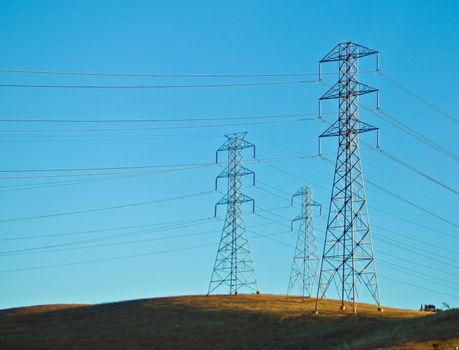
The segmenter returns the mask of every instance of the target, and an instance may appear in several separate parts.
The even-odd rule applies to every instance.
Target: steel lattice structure
[[[297,241],[295,249],[291,271],[287,293],[288,296],[295,286],[299,289],[303,297],[311,297],[313,286],[318,286],[318,267],[320,261],[317,249],[316,239],[312,222],[313,218],[313,207],[320,207],[321,213],[321,205],[312,199],[312,188],[308,186],[300,188],[292,197],[291,204],[293,207],[294,199],[300,197],[301,201],[301,211],[292,221],[292,231],[295,223],[299,221]]]
[[[208,295],[221,287],[227,287],[229,294],[238,294],[241,289],[258,293],[257,285],[244,219],[243,207],[245,203],[252,202],[252,210],[254,211],[254,200],[243,193],[243,177],[251,175],[255,185],[255,173],[242,165],[244,150],[252,148],[255,159],[255,145],[245,140],[246,132],[226,135],[227,140],[216,152],[216,163],[220,152],[228,152],[228,162],[226,168],[216,177],[215,188],[217,189],[219,179],[227,178],[227,192],[215,206],[215,217],[219,205],[227,205],[227,211],[220,242],[208,290]]]
[[[374,253],[365,195],[364,183],[359,148],[359,134],[378,129],[359,120],[359,96],[378,91],[374,88],[358,82],[358,63],[360,58],[376,54],[377,51],[349,42],[339,44],[322,59],[319,63],[334,62],[339,62],[339,81],[322,96],[319,100],[339,99],[339,119],[326,130],[319,138],[338,136],[338,148],[333,185],[330,204],[317,293],[316,312],[318,312],[318,305],[319,299],[323,298],[331,284],[334,283],[341,300],[341,309],[345,310],[345,302],[352,302],[352,310],[356,314],[356,303],[358,296],[358,284],[365,286],[372,298],[381,309],[379,290],[374,259]]]

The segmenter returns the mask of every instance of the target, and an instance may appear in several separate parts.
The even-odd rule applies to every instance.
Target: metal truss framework
[[[216,177],[215,188],[217,189],[219,179],[227,178],[227,192],[215,206],[215,217],[219,205],[227,205],[227,211],[220,242],[208,290],[208,295],[220,288],[226,287],[229,294],[238,294],[241,289],[258,293],[257,285],[244,219],[243,207],[245,203],[251,202],[253,212],[255,203],[253,199],[243,193],[243,177],[250,175],[255,185],[255,173],[242,165],[243,157],[243,151],[247,149],[253,149],[253,158],[255,158],[255,145],[245,140],[246,132],[224,135],[228,140],[216,151],[216,163],[220,152],[228,152],[228,162],[226,168]]]
[[[296,286],[303,297],[311,297],[313,287],[318,285],[318,269],[320,260],[317,249],[316,239],[312,222],[313,218],[313,207],[320,207],[320,214],[322,209],[321,205],[312,199],[312,188],[308,186],[299,189],[292,197],[292,205],[293,207],[294,199],[300,197],[301,201],[301,211],[292,221],[291,229],[293,230],[295,223],[299,221],[297,241],[295,249],[291,271],[287,293],[288,296]]]
[[[339,62],[339,81],[322,96],[320,100],[339,99],[339,119],[322,134],[319,138],[338,136],[338,148],[333,185],[330,204],[318,286],[315,312],[317,313],[319,300],[323,298],[333,282],[341,299],[341,309],[345,310],[345,303],[349,301],[352,305],[352,311],[356,314],[356,304],[358,297],[359,285],[365,286],[375,303],[381,308],[379,289],[374,259],[374,253],[365,195],[364,182],[360,157],[358,135],[370,131],[377,130],[377,128],[359,120],[359,96],[378,91],[374,88],[358,82],[358,62],[360,58],[371,55],[378,54],[378,52],[350,42],[339,44],[319,62]]]

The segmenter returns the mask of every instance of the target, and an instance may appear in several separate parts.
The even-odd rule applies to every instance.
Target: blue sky
[[[458,120],[459,46],[457,23],[459,8],[457,1],[346,1],[169,1],[1,1],[0,69],[93,72],[191,74],[316,73],[319,60],[340,41],[352,41],[379,51],[381,71],[397,80]],[[102,176],[88,176],[89,171],[74,173],[1,173],[0,178],[1,272],[0,307],[54,303],[90,303],[169,295],[204,294],[207,289],[223,221],[212,218],[214,204],[223,194],[213,191],[214,178],[221,168],[213,167],[122,177],[109,170]],[[317,153],[317,136],[328,126],[318,121],[301,121],[288,117],[291,122],[224,126],[217,122],[174,122],[154,124],[37,124],[13,122],[0,122],[1,170],[112,167],[212,162],[226,133],[248,131],[247,139],[257,145],[257,157],[261,159]],[[422,303],[459,305],[458,203],[457,195],[419,176],[362,145],[362,158],[365,178],[452,222],[447,223],[367,185],[367,194],[383,305],[416,308]],[[216,118],[317,113],[317,100],[328,88],[318,83],[263,86],[175,89],[33,89],[0,87],[0,119],[169,119]],[[296,234],[285,227],[299,208],[289,208],[288,196],[304,185],[313,185],[315,200],[328,207],[334,167],[319,159],[293,159],[270,163],[253,162],[246,165],[257,173],[258,187],[246,186],[246,193],[256,200],[257,216],[247,212],[246,219],[259,288],[262,293],[286,293]],[[374,72],[361,73],[361,81],[380,89],[381,109],[452,152],[459,153],[458,125]],[[381,147],[455,190],[459,187],[457,162],[424,145],[371,112],[362,111],[361,119],[380,128]],[[0,73],[1,84],[150,85],[237,83],[308,80],[303,77],[239,78],[103,77]],[[201,192],[201,196],[79,214],[36,218],[31,217],[159,200]],[[33,251],[10,253],[17,250],[91,240],[100,240],[66,246],[75,249],[40,252]],[[336,139],[325,140],[322,150],[330,159],[335,159]],[[337,102],[324,104],[327,121],[336,120]],[[140,255],[124,259],[45,268],[40,267]],[[325,215],[315,220],[319,241],[327,221]],[[362,72],[374,70],[373,57],[361,61]],[[191,220],[166,230],[157,224]],[[258,237],[250,230],[271,236],[287,245]],[[374,106],[374,97],[361,98],[365,106]],[[374,134],[361,137],[367,143],[374,144]],[[325,75],[328,85],[336,81],[336,75]],[[325,72],[336,72],[336,65],[323,66]],[[267,225],[266,216],[280,222]],[[130,232],[125,238],[107,236]],[[101,130],[109,128],[134,129],[113,131]],[[387,214],[383,211],[402,217],[406,222]],[[42,177],[68,174],[72,177]],[[77,129],[99,129],[95,131],[73,131]],[[61,183],[81,179],[81,183]]]

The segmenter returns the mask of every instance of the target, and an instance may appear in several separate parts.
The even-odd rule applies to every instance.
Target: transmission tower
[[[358,62],[360,58],[379,53],[377,51],[349,42],[339,44],[322,59],[319,63],[334,62],[339,62],[339,81],[322,96],[319,101],[333,99],[339,99],[339,119],[321,134],[319,138],[337,136],[339,145],[337,155],[333,185],[330,204],[317,292],[316,313],[318,312],[318,301],[324,297],[332,282],[336,287],[341,300],[341,309],[345,310],[345,302],[352,302],[352,310],[356,314],[356,303],[358,296],[358,286],[363,285],[368,291],[372,298],[382,312],[375,265],[373,246],[367,210],[363,176],[360,158],[358,135],[367,132],[379,129],[359,120],[359,96],[378,91],[374,88],[358,82]]]
[[[301,197],[301,211],[292,221],[292,231],[295,222],[299,222],[297,239],[291,271],[287,293],[288,296],[296,285],[304,297],[311,297],[313,287],[318,285],[317,275],[318,265],[320,260],[318,255],[315,235],[312,223],[313,215],[313,207],[320,207],[320,214],[322,206],[312,199],[312,188],[308,186],[300,188],[292,197],[292,207],[295,198]]]
[[[220,287],[226,287],[229,294],[238,294],[241,289],[258,292],[254,269],[248,242],[247,232],[244,221],[243,207],[244,203],[252,202],[252,210],[254,211],[254,200],[243,193],[243,177],[249,175],[253,176],[253,184],[255,184],[255,173],[242,165],[244,150],[252,148],[255,159],[255,145],[245,140],[246,132],[226,135],[227,141],[216,151],[216,163],[220,152],[228,152],[227,167],[216,177],[215,188],[217,189],[219,179],[227,178],[227,192],[215,206],[215,217],[219,205],[227,205],[227,211],[220,242],[208,290],[208,295]]]

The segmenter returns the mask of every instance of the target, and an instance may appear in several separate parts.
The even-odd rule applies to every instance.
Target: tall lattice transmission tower
[[[255,145],[245,140],[246,132],[224,135],[228,140],[216,151],[216,163],[220,152],[228,152],[227,167],[216,177],[215,186],[217,190],[219,179],[227,178],[227,192],[215,206],[215,217],[219,205],[227,205],[227,211],[220,242],[208,290],[208,295],[221,287],[226,287],[229,294],[238,294],[241,289],[258,293],[252,258],[250,252],[247,233],[244,220],[243,205],[248,202],[252,202],[252,208],[254,212],[254,200],[243,193],[243,177],[249,175],[253,177],[253,184],[255,184],[255,173],[242,165],[244,149],[253,149],[253,155],[255,159]]]
[[[318,285],[318,267],[320,261],[317,249],[316,239],[312,222],[313,220],[313,207],[319,207],[321,212],[321,205],[312,199],[312,188],[308,186],[299,189],[292,197],[292,207],[294,203],[294,199],[299,197],[301,201],[301,211],[292,221],[292,230],[296,222],[298,222],[298,233],[289,282],[287,296],[292,292],[293,288],[297,287],[303,297],[311,297],[313,287]]]
[[[367,208],[362,169],[358,142],[359,134],[376,130],[377,128],[359,120],[359,96],[378,91],[375,89],[358,81],[358,63],[360,58],[379,53],[363,46],[348,42],[339,44],[319,62],[339,62],[339,81],[322,96],[319,100],[339,99],[339,118],[319,138],[338,136],[338,149],[327,225],[317,292],[316,313],[318,312],[319,299],[323,298],[332,283],[336,286],[338,294],[341,300],[341,309],[345,310],[345,302],[351,302],[353,313],[356,313],[356,303],[359,291],[359,284],[364,286],[381,311],[380,295],[374,259],[374,253]]]

